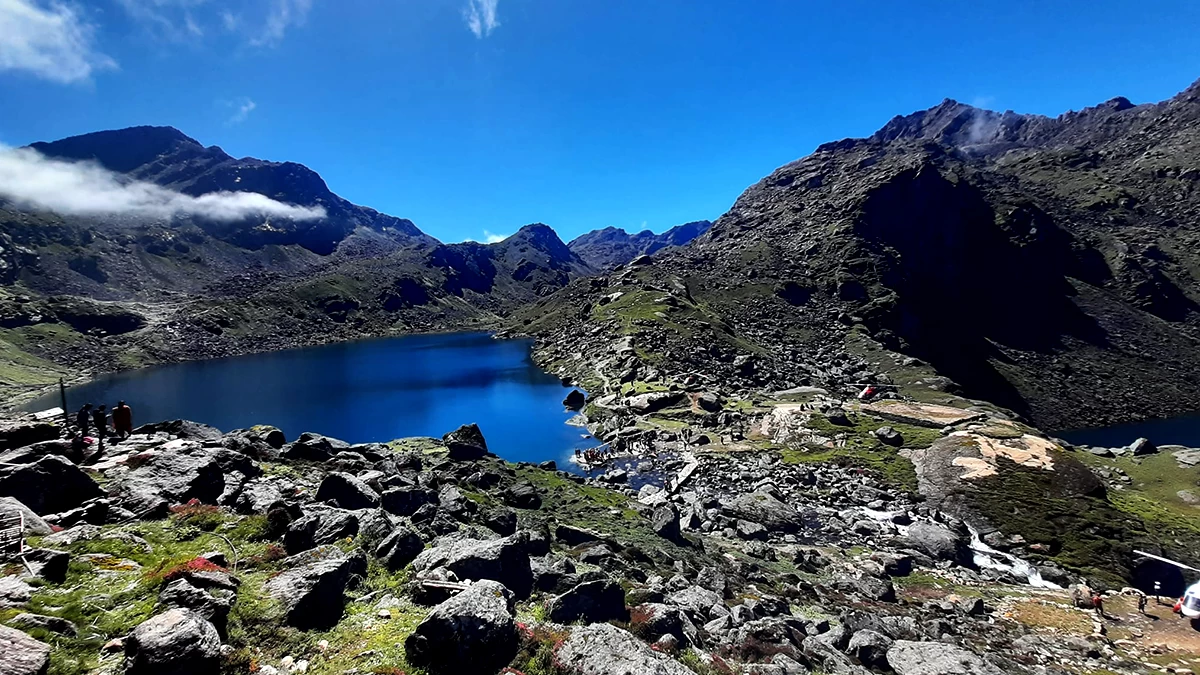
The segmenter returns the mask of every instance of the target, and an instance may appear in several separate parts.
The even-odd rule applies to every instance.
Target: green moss
[[[646,393],[667,391],[670,387],[661,383],[654,383],[639,381],[635,381],[622,384],[620,390],[621,396],[626,396],[637,395]]]

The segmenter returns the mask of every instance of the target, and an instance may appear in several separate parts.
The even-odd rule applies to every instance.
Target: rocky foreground
[[[991,417],[967,412],[941,430],[883,419],[894,411],[806,404],[760,414],[739,405],[751,438],[808,435],[810,445],[732,447],[734,438],[682,441],[693,433],[655,429],[638,456],[591,479],[544,465],[509,464],[489,454],[482,433],[468,425],[443,437],[354,445],[311,433],[290,441],[271,426],[226,432],[184,421],[147,425],[100,456],[73,457],[54,424],[13,421],[0,434],[0,513],[24,515],[25,554],[6,559],[0,591],[0,674],[45,673],[342,673],[709,674],[896,673],[902,675],[1189,672],[1200,663],[1200,633],[1152,601],[1147,616],[1136,612],[1136,591],[1107,583],[1106,619],[1095,616],[1086,582],[1101,590],[1106,584],[1054,561],[1048,545],[994,529],[973,540],[969,526],[916,489],[934,479],[919,455],[952,439],[968,438],[991,449],[966,468],[984,474],[1003,452],[1037,454],[1038,437],[997,430]],[[822,432],[832,448],[858,447],[863,462],[812,461]],[[869,459],[882,448],[915,456],[916,472]],[[854,432],[867,427],[878,444],[855,446]]]

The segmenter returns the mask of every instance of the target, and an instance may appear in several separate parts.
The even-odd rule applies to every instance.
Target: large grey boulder
[[[11,619],[9,623],[12,627],[23,629],[31,629],[35,628],[72,637],[77,635],[77,626],[69,620],[60,617],[29,613],[21,613]],[[0,666],[0,673],[5,672]]]
[[[291,568],[266,582],[264,587],[267,594],[280,603],[285,613],[285,620],[288,625],[303,629],[332,627],[340,620],[345,606],[345,591],[353,576],[365,576],[367,569],[366,556],[360,550],[347,555],[335,547],[326,546],[285,559],[283,563]]]
[[[62,512],[71,510],[94,498],[105,496],[104,490],[84,471],[69,461],[56,455],[47,455],[33,463],[0,468],[0,497],[12,497],[36,513],[43,515]]]
[[[61,583],[65,581],[69,566],[70,556],[68,552],[45,548],[36,548],[32,549],[26,549],[24,559],[26,564],[35,576],[52,583]]]
[[[125,675],[214,675],[220,671],[220,638],[214,626],[196,614],[186,609],[171,609],[144,622],[134,629],[125,640]]]
[[[188,579],[180,578],[170,583],[160,591],[159,602],[163,607],[189,610],[213,624],[219,635],[224,636],[229,613],[234,600],[234,592],[217,588],[207,591],[192,585]]]
[[[973,556],[968,545],[968,539],[965,534],[961,534],[941,525],[923,521],[919,521],[909,526],[906,538],[911,547],[935,559],[952,561],[963,566],[973,566]]]
[[[18,516],[23,516],[24,528],[24,536],[43,536],[51,534],[53,530],[50,525],[31,509],[14,497],[0,497],[0,516],[6,519]]]
[[[473,423],[462,426],[458,429],[443,436],[443,442],[447,448],[450,459],[459,460],[469,460],[480,459],[488,454],[487,444],[481,431],[477,425]]]
[[[332,472],[325,476],[318,489],[316,496],[317,502],[335,501],[341,508],[353,510],[376,508],[380,503],[380,496],[371,487],[351,474],[342,472]]]
[[[379,545],[376,551],[376,556],[389,570],[396,571],[405,568],[424,550],[424,543],[418,534],[407,527],[399,527]]]
[[[16,629],[0,625],[0,675],[45,675],[49,666],[51,647]]]
[[[234,508],[240,513],[265,515],[272,509],[285,503],[283,492],[273,479],[267,478],[258,478],[249,481],[244,484],[234,503]]]
[[[628,620],[629,615],[626,609],[624,589],[617,583],[610,579],[588,581],[577,585],[565,593],[551,599],[547,606],[549,619],[554,622],[567,624],[579,622],[592,623],[622,620]]]
[[[723,605],[723,600],[722,596],[711,590],[694,585],[684,588],[669,595],[665,600],[666,604],[680,607],[696,617],[705,617],[714,605]]]
[[[917,642],[898,640],[886,652],[887,662],[897,675],[1004,675],[1000,669],[988,663],[973,653],[956,646],[940,642]]]
[[[557,660],[563,672],[573,675],[610,675],[617,674],[642,675],[694,675],[690,669],[665,654],[652,650],[649,645],[626,631],[607,623],[599,623],[575,628],[557,651]]]
[[[673,542],[678,542],[682,540],[679,512],[673,504],[666,502],[655,507],[651,517],[652,528],[659,536]]]
[[[427,504],[437,504],[439,495],[435,491],[419,487],[398,487],[385,490],[381,496],[382,508],[392,514],[407,517],[411,516],[421,507]]]
[[[111,489],[122,501],[122,505],[137,513],[160,509],[162,504],[182,504],[194,499],[205,504],[218,504],[223,495],[236,495],[248,479],[260,476],[262,470],[247,456],[222,448],[201,447],[198,442],[189,440],[175,440],[136,455],[129,472],[115,479]]]
[[[356,536],[359,531],[359,520],[354,512],[321,505],[310,505],[304,509],[303,515],[289,525],[283,539],[284,545],[288,552],[294,554],[314,547],[331,544],[340,539]]]
[[[790,506],[780,501],[770,494],[760,491],[742,494],[729,501],[722,504],[723,511],[731,517],[760,524],[770,531],[791,533],[801,529],[803,522],[802,515]]]
[[[877,669],[884,669],[887,665],[886,655],[893,642],[892,639],[874,630],[868,629],[861,629],[854,633],[847,646],[846,651],[861,663],[866,666]]]
[[[507,665],[515,655],[518,647],[518,636],[514,613],[515,602],[512,593],[499,582],[484,580],[474,583],[463,591],[436,606],[405,641],[406,659],[413,665],[424,668],[433,675],[468,673],[492,673]]]
[[[34,589],[17,576],[13,575],[0,577],[0,609],[24,606],[31,598]]]
[[[626,406],[633,412],[639,415],[653,413],[680,403],[684,400],[685,394],[681,392],[652,392],[630,397],[626,402]]]
[[[527,598],[530,594],[533,582],[533,575],[528,554],[524,550],[524,543],[527,536],[523,531],[514,535],[500,539],[488,541],[466,538],[442,539],[432,548],[424,551],[412,562],[413,569],[419,574],[441,568],[453,573],[459,580],[474,580],[489,579],[502,583],[519,598]]]

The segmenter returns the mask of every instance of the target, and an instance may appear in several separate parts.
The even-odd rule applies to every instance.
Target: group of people
[[[91,403],[87,403],[78,410],[75,417],[77,435],[81,438],[88,436],[89,428],[94,427],[96,437],[102,441],[110,434],[110,421],[112,435],[124,439],[133,433],[133,421],[131,408],[122,399],[109,413],[105,404],[94,408]]]
[[[610,460],[615,457],[614,451],[610,448],[601,448],[582,450],[577,448],[575,452],[576,458],[582,458],[584,462],[590,465],[596,465]]]

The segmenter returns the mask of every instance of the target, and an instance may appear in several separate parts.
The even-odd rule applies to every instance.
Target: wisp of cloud
[[[232,221],[254,216],[268,216],[299,220],[323,219],[326,214],[323,207],[304,207],[280,202],[260,194],[247,192],[218,192],[197,196],[186,195],[148,182],[124,180],[116,174],[92,163],[74,163],[48,158],[29,148],[12,149],[0,146],[0,197],[22,207],[68,215],[91,216],[132,216],[162,218],[186,215],[224,221]]]
[[[481,39],[491,34],[492,31],[500,25],[497,15],[498,0],[468,0],[468,4],[464,10],[464,17],[470,30],[476,37]]]

